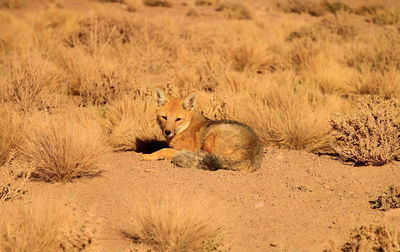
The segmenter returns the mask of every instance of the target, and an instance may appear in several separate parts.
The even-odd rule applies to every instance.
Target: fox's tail
[[[183,150],[176,153],[172,159],[172,163],[178,166],[188,168],[195,168],[214,171],[215,170],[222,169],[240,171],[247,171],[251,172],[259,168],[260,164],[259,162],[251,162],[253,161],[248,159],[244,160],[230,160],[226,158],[220,157],[214,154],[208,152],[202,151],[191,152],[189,151]]]

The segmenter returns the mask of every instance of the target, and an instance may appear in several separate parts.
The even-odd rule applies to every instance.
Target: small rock
[[[255,205],[255,207],[256,209],[264,207],[266,205],[262,202],[257,202]]]

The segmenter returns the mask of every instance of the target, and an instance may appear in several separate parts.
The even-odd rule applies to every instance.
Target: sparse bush
[[[332,135],[334,139],[333,147],[342,159],[352,161],[359,165],[382,165],[392,161],[399,153],[400,149],[400,111],[398,102],[395,100],[385,100],[379,97],[367,96],[358,99],[355,105],[357,110],[352,114],[345,116],[337,116],[331,120],[332,131]]]
[[[219,251],[223,246],[223,225],[218,212],[219,210],[215,203],[205,199],[194,199],[190,197],[178,195],[167,196],[150,199],[140,204],[136,211],[136,218],[140,228],[138,235],[142,242],[149,244],[162,251]]]
[[[195,3],[195,5],[201,6],[206,5],[210,6],[215,4],[216,2],[216,0],[196,0]]]
[[[162,137],[155,118],[155,106],[152,99],[147,98],[152,97],[151,93],[142,93],[136,96],[126,96],[122,99],[106,108],[104,115],[104,125],[108,138],[109,145],[115,150],[136,150],[136,145],[138,140],[151,140],[149,139],[161,140]]]
[[[170,0],[143,0],[143,3],[146,5],[151,6],[168,7],[172,7],[173,4],[172,3]]]
[[[70,117],[52,116],[45,114],[38,114],[31,121],[31,125],[27,126],[24,131],[23,142],[20,147],[21,160],[31,164],[34,168],[31,177],[50,182],[68,182],[76,178],[94,176],[100,173],[100,169],[96,166],[96,162],[105,149],[100,126],[95,122],[88,119],[82,119],[78,120],[77,117]]]
[[[9,8],[11,9],[16,8],[20,8],[24,6],[26,2],[26,0],[0,0],[0,8]]]
[[[387,223],[375,223],[368,225],[364,225],[353,229],[350,234],[350,239],[351,240],[340,246],[332,246],[324,251],[329,252],[350,251],[348,252],[358,251],[362,252],[367,251],[400,251],[400,233],[399,229],[395,225]]]
[[[393,209],[400,208],[400,187],[398,186],[390,186],[387,191],[383,192],[383,195],[378,196],[377,200],[371,201],[369,202],[373,205],[372,206],[373,209],[377,209],[381,211],[387,211],[391,209]]]
[[[80,213],[71,206],[59,201],[39,199],[29,204],[22,202],[7,206],[2,206],[0,218],[0,251],[17,252],[25,251],[36,252],[73,251],[84,251],[91,248],[96,239],[97,231],[97,224],[92,216]]]
[[[216,9],[216,11],[221,11],[226,18],[228,19],[232,19],[247,20],[252,19],[254,14],[252,12],[248,7],[241,3],[235,2],[224,1],[220,3],[219,3]]]
[[[290,12],[299,14],[304,13],[308,13],[309,15],[316,16],[322,16],[326,14],[327,13],[327,9],[323,2],[319,0],[308,0],[304,1],[300,0],[287,0],[286,2],[280,3],[277,4],[278,8],[282,9],[285,12]]]
[[[9,159],[6,164],[0,167],[0,209],[5,202],[20,198],[27,192],[24,188],[25,184],[29,178],[31,171],[31,167],[20,164],[16,164]]]

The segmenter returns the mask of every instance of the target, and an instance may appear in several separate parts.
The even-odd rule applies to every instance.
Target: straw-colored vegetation
[[[332,134],[335,139],[334,146],[335,151],[345,160],[349,159],[353,161],[357,164],[366,165],[382,165],[391,161],[400,154],[400,112],[397,100],[384,100],[383,98],[366,96],[357,100],[355,105],[356,109],[355,113],[345,116],[339,115],[332,119],[331,123],[332,127]]]
[[[223,221],[219,212],[220,210],[216,203],[204,198],[195,198],[179,194],[171,196],[158,196],[154,198],[150,198],[145,201],[140,203],[136,210],[136,221],[138,222],[139,230],[138,234],[139,239],[137,241],[153,247],[161,251],[221,251],[224,244]]]
[[[10,205],[4,206],[0,209],[0,251],[17,252],[25,251],[40,252],[69,251],[87,251],[92,247],[96,240],[98,229],[95,219],[88,214],[76,210],[73,206],[69,205],[62,200],[35,199],[30,203],[20,201]]]
[[[50,182],[69,182],[81,177],[94,176],[101,172],[96,164],[107,146],[116,151],[139,150],[138,146],[147,140],[162,140],[155,120],[152,93],[157,85],[171,95],[185,95],[190,92],[198,93],[197,107],[211,119],[236,120],[251,126],[265,145],[320,153],[333,153],[359,164],[382,165],[399,156],[399,129],[397,100],[400,96],[400,2],[395,0],[381,1],[354,1],[284,0],[277,5],[261,8],[251,1],[194,0],[182,5],[170,0],[111,0],[82,2],[83,11],[68,8],[67,0],[57,0],[56,7],[46,4],[53,1],[0,0],[0,168],[7,171],[0,183],[0,204],[10,201],[24,194],[23,184],[28,177]],[[219,242],[219,227],[212,226],[202,211],[203,205],[174,203],[170,208],[162,200],[144,205],[138,217],[141,224],[140,237],[158,248],[191,250]],[[59,245],[57,226],[61,218],[50,213],[48,219],[31,221],[24,226],[16,221],[31,219],[34,209],[20,208],[17,218],[8,219],[0,236],[2,249],[6,251],[17,243],[28,251],[44,251]],[[45,236],[31,241],[27,235],[43,224],[49,232],[36,233]],[[353,106],[353,101],[366,96],[374,96],[362,106]],[[174,219],[177,215],[190,219],[188,230],[182,230],[182,218]],[[341,115],[340,120],[330,121],[333,113]],[[85,3],[95,7],[85,9]],[[51,207],[40,210],[51,212]],[[11,183],[16,177],[18,184]],[[34,16],[29,9],[35,9]]]

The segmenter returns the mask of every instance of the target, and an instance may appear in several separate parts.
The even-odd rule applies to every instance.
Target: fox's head
[[[194,108],[195,102],[195,94],[191,94],[183,98],[167,97],[163,91],[156,87],[155,94],[155,98],[157,106],[157,121],[163,133],[166,138],[171,138],[178,134],[182,132],[189,127],[191,119],[191,115]]]

